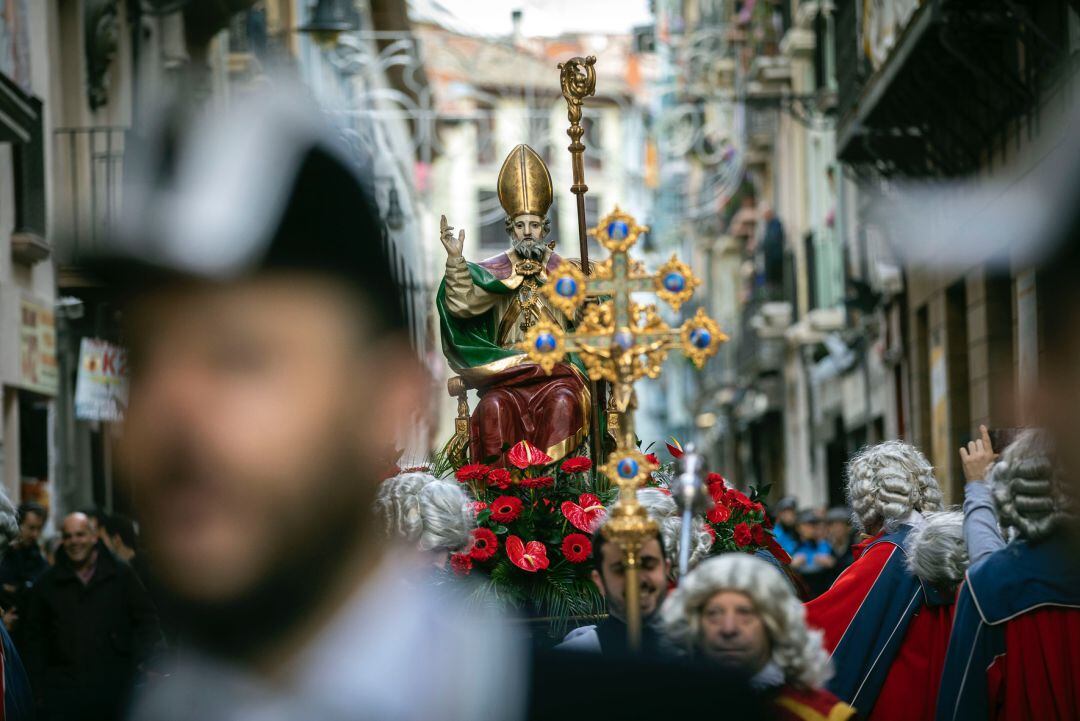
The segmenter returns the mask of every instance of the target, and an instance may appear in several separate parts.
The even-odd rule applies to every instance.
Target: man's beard
[[[334,584],[340,582],[347,566],[355,566],[366,535],[359,530],[368,523],[364,511],[370,509],[373,495],[364,491],[370,485],[359,477],[354,464],[340,461],[322,464],[312,485],[313,498],[318,498],[320,490],[334,496],[334,503],[306,503],[307,518],[294,520],[288,536],[292,541],[273,559],[265,574],[253,585],[234,598],[215,602],[173,598],[170,607],[182,635],[204,650],[226,658],[249,662],[283,639],[318,612],[319,605],[326,600]],[[361,492],[346,492],[347,486]],[[297,531],[296,525],[304,526],[303,531]]]
[[[521,258],[529,260],[542,261],[546,247],[542,242],[531,238],[527,237],[513,243],[513,249]]]

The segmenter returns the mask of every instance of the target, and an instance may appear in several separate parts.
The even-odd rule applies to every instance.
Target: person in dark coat
[[[3,610],[4,624],[18,646],[19,619],[25,599],[34,582],[48,569],[49,565],[39,545],[40,536],[48,514],[44,507],[37,503],[27,502],[19,505],[17,512],[18,535],[0,561],[0,606]]]
[[[24,619],[24,653],[41,719],[113,719],[121,716],[134,680],[160,646],[161,636],[157,615],[149,596],[134,572],[97,539],[87,515],[75,512],[66,517],[62,525],[63,546],[57,553],[56,564],[39,579],[30,597]]]

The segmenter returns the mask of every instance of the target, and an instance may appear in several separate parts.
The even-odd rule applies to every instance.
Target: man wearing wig
[[[754,556],[732,553],[708,559],[687,575],[663,606],[662,615],[665,633],[672,645],[695,660],[702,659],[751,674],[751,686],[773,702],[775,717],[781,721],[844,720],[855,717],[856,710],[820,687],[831,673],[830,663],[821,641],[821,632],[806,628],[804,609],[785,577],[767,562]]]
[[[938,720],[966,719],[1055,720],[1080,718],[1080,566],[1076,562],[1076,500],[1045,435],[1029,429],[1008,446],[987,477],[993,507],[983,509],[965,502],[965,529],[973,563],[960,590],[937,707]],[[972,546],[979,526],[996,530],[993,511],[1001,525],[1014,530],[1015,540],[983,558]],[[979,514],[987,515],[989,523],[980,522]]]
[[[899,441],[890,441],[863,449],[849,461],[847,493],[857,526],[870,537],[853,548],[855,562],[840,575],[828,591],[806,605],[808,625],[823,630],[825,647],[831,654],[835,672],[827,688],[873,721],[932,718],[940,670],[951,625],[951,605],[954,595],[917,576],[908,565],[911,530],[925,523],[924,514],[941,510],[942,495],[930,464],[916,448]]]

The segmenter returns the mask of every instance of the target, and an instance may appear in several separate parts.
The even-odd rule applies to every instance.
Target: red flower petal
[[[548,568],[550,562],[544,544],[538,541],[530,541],[525,544],[519,536],[512,535],[507,537],[505,544],[506,552],[508,557],[514,565],[528,572],[534,572]]]
[[[579,503],[568,501],[563,502],[560,508],[565,518],[576,528],[587,533],[592,533],[600,523],[606,515],[606,510],[600,502],[599,498],[595,494],[586,493],[579,496]]]
[[[673,436],[665,444],[670,454],[675,458],[679,458],[683,456],[684,452],[678,439]]]
[[[457,480],[461,482],[476,481],[481,481],[485,479],[490,469],[487,465],[481,464],[471,464],[460,467],[455,473]]]
[[[731,516],[731,509],[722,504],[716,504],[713,508],[706,512],[706,517],[709,522],[714,523],[723,523],[729,520]]]
[[[471,572],[472,566],[472,560],[470,556],[466,554],[453,554],[450,558],[450,566],[454,573],[458,575],[467,575]]]
[[[522,470],[532,466],[544,466],[552,463],[552,458],[528,442],[523,440],[518,443],[507,452],[507,458],[513,465]]]
[[[511,477],[509,472],[505,469],[491,469],[486,476],[486,480],[489,485],[502,490],[508,489],[511,484]]]
[[[734,531],[733,538],[737,546],[744,547],[750,544],[752,540],[752,535],[749,526],[745,523],[740,523],[735,526]]]

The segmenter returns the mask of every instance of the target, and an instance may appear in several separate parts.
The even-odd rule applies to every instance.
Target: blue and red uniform
[[[1000,719],[1012,721],[1080,719],[1080,566],[1075,559],[1075,543],[1060,533],[1040,542],[1015,541],[969,568],[957,601],[956,613],[937,706],[938,721]]]
[[[954,598],[921,581],[906,568],[906,545],[910,526],[905,525],[895,532],[879,535],[852,548],[856,561],[839,576],[827,592],[805,605],[808,625],[823,630],[825,648],[831,653],[835,674],[826,687],[870,721],[908,721],[933,718],[941,670],[944,663],[951,626]]]

